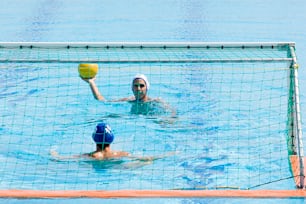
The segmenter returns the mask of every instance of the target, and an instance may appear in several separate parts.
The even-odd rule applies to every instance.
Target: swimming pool
[[[283,2],[279,6],[279,12],[271,13],[271,9],[265,8],[261,3],[258,7],[241,4],[236,4],[235,9],[223,2],[222,6],[218,3],[210,3],[212,9],[205,10],[205,15],[201,12],[190,12],[195,4],[201,7],[205,4],[197,1],[197,4],[187,3],[174,4],[176,6],[170,6],[172,2],[163,2],[164,8],[167,12],[169,19],[163,20],[152,14],[149,14],[144,17],[144,11],[136,15],[131,12],[124,12],[124,3],[122,2],[115,5],[109,4],[104,8],[111,8],[118,5],[117,10],[122,12],[111,12],[112,15],[106,15],[109,19],[104,20],[95,35],[85,30],[92,30],[99,23],[100,26],[102,17],[93,18],[89,12],[79,18],[88,19],[98,19],[92,20],[90,24],[86,20],[77,23],[80,25],[86,25],[84,29],[79,29],[76,22],[72,25],[68,26],[69,15],[77,9],[82,7],[81,3],[76,6],[67,5],[63,2],[57,1],[53,3],[48,15],[44,12],[29,12],[30,10],[37,11],[35,10],[45,11],[40,8],[48,8],[41,4],[34,6],[37,2],[33,1],[27,6],[31,9],[25,9],[13,6],[14,2],[8,5],[11,10],[15,9],[19,15],[13,15],[14,11],[10,13],[2,11],[7,17],[12,16],[14,18],[3,18],[8,20],[4,25],[7,32],[1,34],[3,40],[8,41],[17,41],[21,40],[30,41],[45,41],[63,41],[84,40],[88,41],[95,40],[113,41],[130,40],[143,40],[147,41],[166,40],[186,40],[225,41],[223,39],[232,41],[261,40],[293,40],[299,42],[303,42],[302,34],[303,28],[298,29],[297,35],[292,29],[297,21],[293,23],[287,18],[282,24],[286,29],[282,27],[276,21],[276,16],[286,16],[285,11],[288,6]],[[48,141],[56,144],[60,142],[64,144],[72,142],[63,135],[69,130],[69,127],[63,126],[53,133],[64,139],[57,141],[45,127],[41,127],[40,132],[49,134]],[[80,147],[77,152],[70,143],[67,150],[62,147],[55,145],[58,150],[63,153],[71,151],[76,153],[89,151],[93,148],[91,143],[84,147]],[[88,141],[87,133],[92,131],[92,126],[96,121],[96,117],[87,117],[88,121],[92,121],[92,124],[86,126],[86,131],[82,132],[84,136],[84,143]],[[239,8],[246,20],[244,21],[234,21],[238,20],[231,15],[230,12]],[[43,86],[45,82],[39,82],[32,90],[29,86],[28,95],[36,96],[39,92],[39,86]],[[124,104],[119,105],[123,108],[118,117],[125,119],[129,115]],[[83,113],[91,110],[94,116],[99,115],[97,109],[102,104],[96,103],[93,110],[83,109]],[[87,96],[81,99],[92,105],[91,94],[86,92]],[[32,150],[25,154],[24,161],[32,160],[35,156],[31,157]],[[158,126],[158,119],[153,118],[149,124],[155,127],[162,128]],[[43,155],[42,162],[47,158],[47,151],[44,149],[38,151]],[[297,11],[304,6],[296,6],[295,8],[301,20],[303,18],[302,13]],[[216,15],[218,8],[228,8],[227,12],[222,12]],[[24,157],[20,156],[24,152],[19,152],[19,154],[12,154],[13,158]],[[115,119],[108,119],[113,122],[116,130],[118,125]],[[146,10],[144,5],[138,4],[137,8],[142,8],[141,11]],[[265,28],[271,27],[267,30],[257,28],[262,28],[262,24],[266,20]],[[118,148],[123,147],[125,142],[129,142],[124,140],[121,145],[118,140]],[[179,14],[180,8],[189,11],[189,12]],[[55,82],[69,87],[69,85],[54,79]],[[222,19],[225,15],[228,21],[222,22],[217,19]],[[128,91],[123,93],[117,92],[119,96],[129,94]],[[246,6],[253,8],[253,12],[248,15],[249,10]],[[15,27],[15,22],[20,22],[16,25],[23,25],[18,27],[17,33]],[[75,106],[79,105],[77,101],[70,99]],[[158,8],[157,3],[150,8],[154,10]],[[234,25],[235,29],[228,33],[229,28]],[[161,29],[153,29],[154,25],[158,25]],[[50,124],[55,123],[56,126],[60,122],[50,121]],[[93,6],[87,6],[87,9],[94,10]],[[74,117],[73,124],[80,120]],[[138,149],[141,145],[140,144],[134,149],[137,153]],[[64,107],[57,110],[59,113],[64,110]],[[113,112],[110,109],[110,115],[105,116],[113,116]],[[301,64],[305,64],[305,60],[301,59]],[[175,99],[169,98],[169,102],[173,102]],[[97,12],[98,8],[94,13],[108,13],[106,12]],[[139,125],[143,125],[143,121],[139,121]],[[250,17],[256,16],[255,21]],[[107,108],[114,108],[110,104]],[[72,115],[73,112],[63,114]],[[151,149],[146,145],[144,149]],[[172,145],[169,150],[175,149]],[[184,24],[180,19],[186,20]],[[50,102],[58,99],[52,98]],[[174,8],[170,13],[169,8]],[[264,13],[259,12],[264,8]],[[117,14],[112,19],[113,13]],[[301,57],[303,52],[298,52]],[[76,92],[73,87],[71,92]],[[43,169],[43,164],[38,170]],[[74,85],[78,83],[72,80]],[[70,66],[75,68],[76,64]],[[127,129],[125,134],[129,135]],[[29,74],[25,69],[24,73]],[[156,16],[160,12],[155,12]],[[298,47],[302,43],[297,43]],[[128,77],[123,79],[128,81]],[[220,18],[212,19],[217,16]],[[23,22],[29,22],[25,25]],[[18,76],[20,81],[22,77]],[[301,51],[305,50],[300,47]],[[34,139],[28,138],[29,141]],[[108,22],[112,22],[111,26]],[[288,186],[292,186],[291,182]],[[168,95],[165,95],[167,100]],[[67,10],[63,8],[70,8]],[[263,15],[256,15],[260,13]],[[302,96],[302,102],[304,101]],[[35,135],[36,133],[30,133]],[[30,73],[35,74],[36,72]]]

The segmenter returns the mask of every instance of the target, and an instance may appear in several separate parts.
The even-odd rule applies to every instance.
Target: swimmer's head
[[[132,90],[136,101],[143,101],[143,102],[148,100],[147,93],[150,86],[150,85],[146,76],[142,74],[138,74],[133,78],[132,85]]]
[[[142,79],[145,83],[147,88],[147,92],[149,90],[150,86],[150,84],[147,78],[144,74],[136,74],[133,79],[132,82],[132,89],[133,91],[134,81],[137,79]]]
[[[98,124],[97,125],[94,132],[93,131],[92,137],[95,143],[98,144],[111,144],[113,142],[114,138],[114,134],[113,134],[111,129],[109,125],[103,122]]]

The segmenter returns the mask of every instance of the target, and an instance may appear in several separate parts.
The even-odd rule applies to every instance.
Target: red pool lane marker
[[[42,198],[185,198],[226,198],[306,198],[306,190],[117,190],[113,191],[97,190],[98,191],[86,190],[82,191],[76,190],[62,190],[64,191],[54,190],[55,191],[50,190],[46,191],[42,190],[0,190],[0,197],[3,198],[33,199]]]

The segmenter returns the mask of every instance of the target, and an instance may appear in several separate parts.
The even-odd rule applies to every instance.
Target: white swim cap
[[[144,80],[146,84],[146,85],[148,91],[150,87],[150,84],[147,78],[144,74],[136,74],[133,79],[132,82],[132,91],[133,89],[133,83],[135,79],[140,79]]]

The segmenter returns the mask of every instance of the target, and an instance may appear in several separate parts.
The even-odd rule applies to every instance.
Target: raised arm
[[[96,86],[95,79],[97,78],[84,79],[86,78],[80,78],[89,84],[93,95],[95,99],[102,101],[106,101],[105,100],[104,96],[100,93],[98,87]]]

